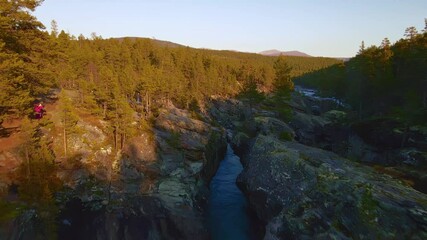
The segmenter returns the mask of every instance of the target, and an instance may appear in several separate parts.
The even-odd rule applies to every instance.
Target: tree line
[[[260,91],[267,92],[272,90],[276,74],[273,66],[277,58],[263,56],[256,54],[198,49],[188,47],[159,44],[156,40],[135,38],[103,39],[94,33],[89,39],[81,35],[76,37],[59,30],[56,22],[52,21],[52,28],[50,32],[30,13],[43,2],[36,0],[4,1],[0,4],[1,11],[0,51],[0,86],[2,90],[0,94],[0,118],[3,119],[8,116],[25,116],[31,112],[31,103],[36,99],[46,95],[54,88],[68,89],[78,91],[79,95],[78,104],[109,120],[116,121],[116,125],[120,125],[119,120],[126,118],[126,113],[132,108],[146,115],[151,115],[154,106],[170,101],[185,108],[195,105],[200,105],[212,95],[227,97],[236,96],[243,88],[248,80],[255,81]],[[287,63],[292,69],[290,73],[292,77],[329,66],[339,61],[325,58],[286,57]]]
[[[366,47],[363,41],[356,56],[345,63],[337,64],[327,68],[297,77],[295,83],[319,89],[322,94],[341,98],[350,104],[358,114],[359,119],[375,116],[390,117],[396,117],[408,123],[423,123],[427,117],[427,18],[425,29],[418,33],[415,27],[409,27],[405,30],[404,37],[393,44],[386,38],[377,46]]]

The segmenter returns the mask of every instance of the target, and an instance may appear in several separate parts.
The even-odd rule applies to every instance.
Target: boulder
[[[286,135],[287,136],[287,140],[291,140],[295,137],[295,133],[293,129],[291,128],[285,123],[277,118],[259,116],[254,119],[256,123],[258,132],[261,134],[271,136],[275,136],[279,138],[284,139]]]
[[[379,151],[384,151],[401,147],[403,143],[404,133],[401,129],[404,128],[403,124],[393,119],[383,118],[377,118],[375,119],[369,119],[354,123],[351,126],[352,131],[358,136],[366,143],[372,146],[375,146]]]
[[[185,110],[181,110],[173,107],[169,107],[169,108],[162,110],[159,115],[155,122],[155,128],[162,130],[165,130],[171,132],[177,132],[182,133],[186,131],[184,130],[195,132],[202,134],[205,134],[209,132],[211,128],[208,124],[202,121],[196,119],[192,119],[190,114]]]
[[[207,181],[215,174],[217,168],[225,153],[226,147],[226,132],[207,123],[196,119],[192,119],[189,111],[177,109],[170,105],[167,110],[162,110],[155,122],[155,132],[157,143],[159,147],[159,154],[161,162],[163,175],[167,175],[179,167],[184,167],[196,177],[199,175]]]
[[[237,179],[239,187],[244,191],[252,208],[256,211],[258,217],[266,223],[266,239],[406,239],[427,239],[427,196],[397,181],[386,175],[379,174],[371,169],[345,159],[331,152],[303,145],[296,142],[282,142],[275,138],[261,135],[256,138],[250,152],[244,160],[244,169]]]
[[[387,162],[385,158],[381,155],[377,148],[374,147],[368,144],[361,138],[358,135],[354,134],[350,134],[348,140],[348,150],[347,157],[351,159],[359,162],[363,162],[371,164],[383,164],[383,165],[387,164]]]
[[[242,102],[238,100],[234,99],[222,99],[212,101],[212,105],[209,109],[210,115],[223,127],[227,129],[236,129],[236,123],[239,124],[240,122],[251,118],[252,112],[250,108]]]
[[[336,110],[331,110],[326,112],[321,116],[332,122],[338,123],[341,122],[345,121],[347,118],[347,113],[342,111]]]
[[[290,125],[295,132],[295,137],[297,141],[304,144],[311,145],[315,145],[318,139],[322,134],[322,129],[326,124],[331,123],[325,119],[320,116],[315,116],[313,115],[295,111],[292,119]]]
[[[427,167],[427,152],[422,152],[415,148],[403,148],[398,151],[399,154],[403,160],[403,163],[410,166],[417,167],[423,167],[423,168]]]

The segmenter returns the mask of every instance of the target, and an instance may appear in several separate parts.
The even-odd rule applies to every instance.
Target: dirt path
[[[20,119],[15,119],[13,120],[9,120],[4,122],[3,125],[3,129],[0,130],[0,152],[5,151],[7,151],[15,148],[21,144],[22,144],[23,140],[20,136],[20,128],[22,120]]]
[[[2,186],[10,184],[13,180],[13,172],[18,168],[22,161],[20,157],[19,148],[24,142],[25,140],[22,136],[20,130],[22,122],[22,119],[12,119],[3,122],[2,126],[3,126],[0,130],[0,193],[2,190]],[[56,109],[56,103],[50,104],[51,103],[44,105],[47,112],[44,118],[52,119],[51,118]]]
[[[21,161],[18,156],[19,156],[19,147],[24,141],[20,135],[19,130],[22,120],[17,119],[9,121],[4,121],[0,136],[0,193],[6,191],[7,187],[12,181],[12,173],[18,168],[21,163]]]

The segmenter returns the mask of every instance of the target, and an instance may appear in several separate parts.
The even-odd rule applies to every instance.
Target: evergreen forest
[[[226,98],[235,97],[253,83],[257,92],[268,93],[274,90],[274,83],[277,78],[277,69],[274,65],[278,58],[249,53],[197,49],[145,38],[132,38],[104,39],[94,33],[89,39],[81,35],[77,37],[58,30],[57,22],[53,21],[50,32],[30,13],[39,5],[41,1],[7,1],[2,3],[0,43],[1,52],[0,79],[0,121],[7,118],[22,117],[31,115],[34,102],[39,101],[59,89],[72,90],[78,93],[73,105],[80,109],[84,109],[110,122],[115,133],[124,134],[130,132],[129,125],[133,118],[133,112],[137,112],[144,119],[148,119],[159,106],[169,102],[186,109],[203,107],[206,101],[213,96]],[[342,62],[336,59],[326,58],[282,57],[280,63],[291,71],[281,73],[294,77],[318,70]],[[290,91],[294,84],[286,84]]]
[[[366,47],[362,41],[358,54],[346,62],[337,64],[321,70],[298,76],[294,79],[294,83],[317,89],[325,96],[333,96],[343,100],[351,105],[353,109],[357,113],[358,119],[362,119],[374,117],[389,117],[398,119],[409,124],[423,124],[427,119],[427,19],[426,26],[420,33],[415,27],[409,27],[404,31],[403,38],[395,43],[391,43],[388,38],[384,38],[380,45]]]

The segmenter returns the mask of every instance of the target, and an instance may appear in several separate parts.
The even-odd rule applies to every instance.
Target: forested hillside
[[[371,116],[396,116],[411,123],[423,123],[427,118],[427,19],[425,30],[419,32],[413,27],[409,27],[405,30],[404,37],[392,45],[386,37],[379,46],[373,46],[365,47],[363,42],[357,55],[345,64],[339,64],[295,78],[296,83],[319,89],[325,95],[338,97],[350,103],[357,112],[360,118],[365,118]]]
[[[267,92],[272,90],[272,85],[276,76],[273,64],[277,58],[266,57],[254,54],[226,51],[204,50],[187,47],[164,47],[149,39],[124,39],[120,41],[95,37],[89,40],[82,37],[75,39],[61,32],[55,40],[58,45],[64,52],[64,58],[60,60],[64,65],[58,73],[60,86],[66,88],[80,90],[83,102],[88,101],[91,97],[98,103],[102,102],[100,95],[106,84],[120,83],[120,92],[126,97],[128,101],[136,103],[140,101],[144,104],[144,112],[151,113],[150,103],[159,100],[170,101],[187,108],[193,102],[200,104],[207,98],[213,95],[218,95],[226,97],[234,96],[240,92],[247,81],[255,81],[260,89]],[[287,64],[293,69],[290,75],[295,76],[329,66],[338,61],[322,58],[314,58],[307,60],[296,57],[287,57]],[[98,93],[90,94],[95,86]]]
[[[276,91],[280,92],[279,96],[285,95],[294,87],[291,78],[339,63],[336,59],[293,57],[268,57],[252,53],[198,49],[145,38],[131,38],[105,39],[95,34],[88,38],[81,35],[76,37],[59,30],[57,23],[53,20],[50,31],[31,14],[43,1],[27,0],[25,1],[1,1],[0,6],[0,128],[8,137],[12,130],[3,131],[5,120],[21,123],[17,129],[23,137],[23,156],[28,164],[42,163],[50,166],[55,158],[68,156],[68,138],[78,130],[76,126],[83,113],[97,119],[104,121],[106,130],[115,150],[121,150],[134,132],[148,126],[160,108],[170,102],[183,109],[200,110],[211,97],[232,98],[241,93],[252,101],[259,95]],[[57,136],[62,138],[63,149],[54,153],[49,141],[43,140],[42,128],[51,124],[52,119],[47,118],[42,121],[30,121],[34,118],[33,105],[39,101],[51,104],[58,114],[54,115],[60,122]],[[39,157],[44,154],[49,154],[49,158]],[[32,194],[33,199],[39,199],[38,195]],[[31,175],[24,171],[23,175]]]
[[[259,90],[266,92],[271,91],[276,74],[273,65],[277,58],[238,52],[195,49],[188,47],[170,47],[154,40],[133,38],[111,39],[103,39],[93,34],[90,40],[81,35],[77,38],[59,30],[53,20],[51,32],[44,31],[45,27],[27,12],[34,10],[41,1],[7,1],[2,4],[2,20],[0,42],[2,63],[0,74],[2,91],[0,97],[0,116],[22,116],[30,114],[33,101],[42,97],[54,88],[72,89],[79,92],[78,104],[110,120],[119,109],[124,116],[129,112],[131,107],[149,116],[154,105],[167,101],[171,101],[180,106],[187,108],[192,104],[199,105],[210,96],[215,95],[226,97],[234,96],[240,92],[248,81],[255,82]],[[335,64],[337,60],[325,58],[312,58],[286,57],[286,62],[292,69],[291,76],[297,76]]]

